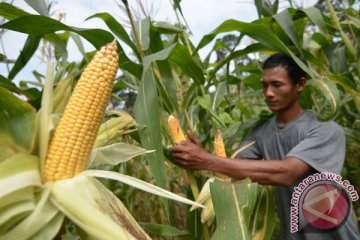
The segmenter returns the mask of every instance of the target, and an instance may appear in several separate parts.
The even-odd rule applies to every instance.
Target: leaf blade
[[[105,188],[103,184],[93,178],[80,173],[76,177],[69,179],[61,180],[48,185],[51,190],[51,202],[55,204],[62,212],[86,232],[91,236],[97,239],[127,239],[131,240],[140,239],[150,239],[144,231],[140,227],[135,220],[122,203],[112,192]]]

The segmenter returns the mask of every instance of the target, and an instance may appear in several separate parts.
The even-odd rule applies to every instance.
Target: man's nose
[[[264,96],[267,98],[271,98],[274,97],[274,93],[272,88],[271,87],[267,87],[263,89]]]

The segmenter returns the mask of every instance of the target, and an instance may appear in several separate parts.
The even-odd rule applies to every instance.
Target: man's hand
[[[212,155],[205,150],[202,146],[200,140],[195,137],[191,132],[187,132],[188,138],[191,141],[187,142],[183,141],[175,144],[172,149],[173,161],[183,167],[195,170],[202,170],[207,169],[210,163]]]
[[[191,131],[187,131],[187,134],[188,138],[190,141],[191,142],[197,145],[202,148],[202,144],[200,140],[196,137],[195,137]]]

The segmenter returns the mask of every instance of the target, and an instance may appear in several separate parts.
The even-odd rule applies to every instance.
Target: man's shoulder
[[[264,133],[263,132],[268,130],[272,128],[272,126],[275,121],[275,116],[272,116],[265,120],[259,121],[251,128],[250,132],[255,135],[260,134]]]
[[[319,130],[326,131],[337,132],[342,133],[343,131],[342,127],[337,123],[333,120],[325,120],[321,119],[319,115],[311,111],[306,111],[304,120],[306,121],[311,130]]]

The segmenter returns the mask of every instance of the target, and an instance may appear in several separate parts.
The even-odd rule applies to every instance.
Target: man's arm
[[[264,161],[258,160],[237,160],[226,158],[216,156],[208,152],[200,146],[191,142],[179,142],[173,148],[173,161],[186,168],[197,170],[207,170],[221,173],[236,179],[242,179],[248,177],[253,180],[262,184],[273,185],[280,185],[289,186],[310,170],[310,166],[301,160],[291,157],[289,157],[283,160],[268,160]]]

